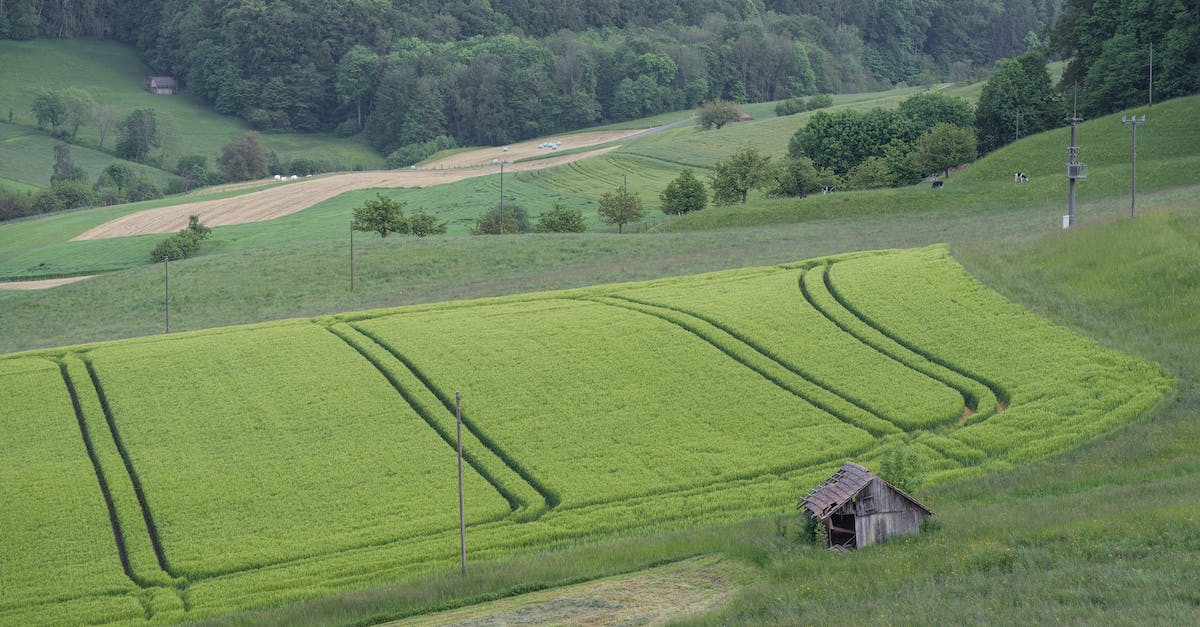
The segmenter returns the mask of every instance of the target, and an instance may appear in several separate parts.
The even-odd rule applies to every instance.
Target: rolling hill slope
[[[365,312],[28,353],[0,358],[0,391],[23,401],[4,414],[12,429],[50,420],[49,437],[21,437],[1,467],[8,515],[0,580],[12,591],[0,606],[2,622],[62,622],[88,616],[108,620],[191,620],[451,569],[457,561],[452,410],[456,392],[463,393],[471,559],[486,559],[678,525],[734,521],[777,511],[845,459],[876,460],[885,446],[905,443],[920,456],[936,481],[971,476],[1060,453],[1136,419],[1170,390],[1174,380],[1159,368],[1096,344],[1027,313],[976,282],[941,247],[840,256],[781,266],[498,299]],[[53,494],[66,489],[90,504],[71,518],[53,517]],[[884,351],[845,329],[864,325],[895,344]],[[16,460],[62,458],[54,473]],[[46,491],[26,487],[35,474],[54,482]],[[72,550],[69,540],[86,538],[87,551]],[[790,324],[808,335],[780,333]]]

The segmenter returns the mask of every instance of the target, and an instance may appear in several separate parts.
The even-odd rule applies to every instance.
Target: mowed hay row
[[[935,247],[835,262],[829,273],[830,285],[837,296],[864,319],[899,342],[917,347],[961,372],[972,373],[976,379],[995,382],[1008,408],[982,421],[971,421],[950,436],[1000,459],[1016,464],[1067,450],[1144,413],[1171,388],[1174,379],[1161,368],[1103,346],[1046,321],[1008,301],[971,277],[950,255],[946,246]]]
[[[454,393],[462,392],[469,557],[472,561],[655,530],[745,519],[780,512],[849,458],[873,465],[887,445],[908,445],[939,480],[1056,453],[1136,417],[1166,393],[1172,381],[1155,366],[1103,348],[1014,306],[970,277],[942,248],[847,255],[793,265],[503,298],[427,305],[179,334],[0,358],[0,391],[14,451],[0,460],[5,497],[46,524],[28,524],[10,511],[16,533],[0,535],[0,581],[6,583],[0,622],[72,621],[86,604],[101,623],[126,618],[193,619],[453,571],[458,559],[457,466],[452,442]],[[961,423],[968,382],[990,381],[1012,405],[1003,411]],[[126,575],[98,475],[129,473],[109,478],[134,580]],[[829,294],[806,300],[800,276],[828,263]],[[91,438],[109,438],[93,464],[78,425],[96,425]],[[133,500],[134,482],[141,488],[148,520],[138,529]],[[166,573],[155,573],[155,556],[147,525],[157,534]],[[79,386],[77,417],[66,382]],[[85,501],[63,514],[64,495]]]

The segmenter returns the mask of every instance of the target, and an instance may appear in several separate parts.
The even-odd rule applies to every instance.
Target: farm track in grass
[[[865,400],[861,395],[849,391],[850,385],[844,381],[839,384],[830,378],[830,374],[818,375],[814,372],[814,361],[810,361],[807,367],[801,366],[795,355],[786,357],[777,349],[771,349],[761,340],[750,336],[745,330],[738,330],[714,316],[691,308],[628,294],[613,294],[614,298],[662,310],[668,310],[711,326],[812,385],[889,425],[898,432],[903,430],[898,423],[900,417],[894,413],[881,409],[873,402]],[[877,435],[882,435],[892,430],[884,427],[877,422],[872,421],[871,428],[863,427]]]
[[[595,297],[594,301],[647,314],[679,326],[722,351],[729,357],[782,388],[849,425],[863,429],[877,437],[902,433],[901,429],[873,410],[858,404],[754,347],[749,343],[717,325],[691,314],[670,308],[640,301],[619,295],[608,297]]]
[[[347,343],[380,371],[404,399],[452,449],[457,446],[456,434],[445,421],[447,412],[453,417],[454,406],[447,407],[435,389],[398,354],[372,337],[345,323],[338,323],[327,327],[329,331]],[[524,474],[521,468],[513,467],[502,451],[494,450],[493,445],[480,437],[469,424],[464,413],[462,422],[467,428],[464,446],[464,459],[495,487],[508,501],[513,511],[524,510],[522,520],[540,515],[545,507],[553,507],[554,496],[548,493],[532,478]],[[504,480],[503,475],[513,473],[518,477]],[[495,455],[496,461],[486,458]],[[386,363],[390,358],[395,364]]]
[[[957,372],[902,344],[848,309],[837,299],[828,283],[829,264],[819,264],[803,272],[799,284],[800,291],[811,306],[844,331],[878,351],[959,391],[964,400],[964,416],[979,421],[1001,409],[995,390],[986,383],[961,372]]]
[[[161,542],[156,524],[143,487],[124,444],[114,419],[103,387],[90,360],[85,356],[82,361],[91,384],[94,390],[110,434],[133,489],[153,550],[159,568],[172,577],[178,576],[171,568]]]
[[[141,585],[130,566],[128,554],[125,545],[125,538],[108,483],[95,450],[92,437],[85,419],[77,391],[66,364],[60,361],[59,365],[64,383],[66,387],[77,419],[81,437],[95,472],[98,484],[108,511],[110,525],[114,536],[114,541],[122,569],[128,577]]]

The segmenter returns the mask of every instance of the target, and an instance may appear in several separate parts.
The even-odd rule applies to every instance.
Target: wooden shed
[[[145,89],[151,93],[157,95],[173,95],[177,93],[178,89],[178,83],[173,77],[165,76],[152,76],[147,78],[144,85]]]
[[[798,504],[798,508],[815,517],[825,525],[829,548],[855,549],[883,542],[893,535],[918,533],[920,521],[934,513],[912,497],[872,473],[867,468],[847,461],[838,471],[812,491]]]

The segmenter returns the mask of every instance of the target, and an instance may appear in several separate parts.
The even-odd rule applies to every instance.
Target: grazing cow
[[[933,189],[942,189],[944,185],[944,182],[939,180],[940,181],[933,181],[931,185],[932,190]]]
[[[1029,182],[1029,177],[1023,172],[1016,172],[1014,175],[1014,182]]]
[[[823,195],[833,193],[835,192],[835,188],[832,186],[824,186],[821,191]]]

